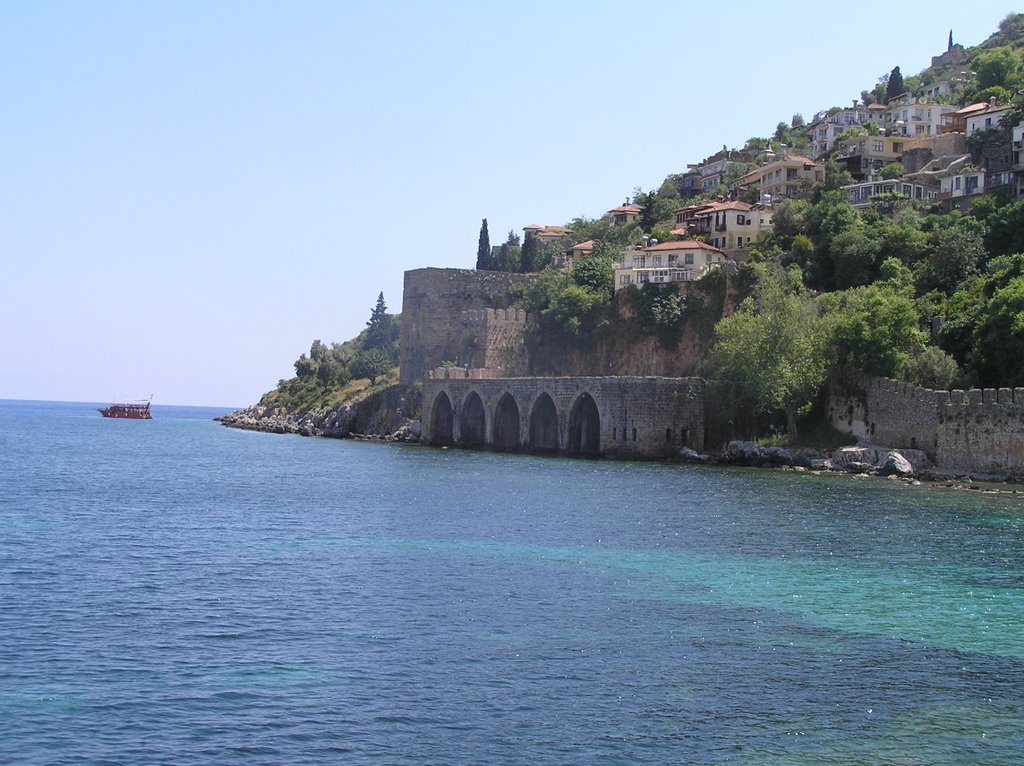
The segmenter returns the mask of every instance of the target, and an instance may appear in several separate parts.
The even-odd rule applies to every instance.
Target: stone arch
[[[600,452],[600,415],[595,401],[589,393],[584,392],[574,402],[570,412],[567,448],[568,454],[576,456],[598,456]]]
[[[475,448],[480,448],[485,445],[486,437],[486,417],[484,405],[479,394],[472,390],[465,398],[460,409],[458,445],[462,447]]]
[[[450,446],[453,442],[453,409],[448,394],[441,390],[434,401],[431,413],[431,443],[440,446]]]
[[[533,403],[529,418],[529,447],[532,452],[553,453],[557,452],[559,445],[559,433],[557,409],[550,395],[543,391]]]
[[[496,450],[513,451],[520,448],[520,418],[519,407],[511,393],[506,392],[500,398],[495,408],[492,445]]]

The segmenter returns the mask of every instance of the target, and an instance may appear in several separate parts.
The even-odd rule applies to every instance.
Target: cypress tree
[[[539,243],[535,232],[527,232],[521,248],[519,270],[522,273],[531,273],[538,270]]]
[[[491,250],[490,246],[487,219],[483,218],[479,235],[476,265],[476,269],[481,270],[489,270],[493,269],[493,265],[491,261]]]
[[[887,84],[885,98],[887,102],[893,98],[900,95],[904,92],[904,84],[902,75],[899,66],[895,66],[890,75]]]

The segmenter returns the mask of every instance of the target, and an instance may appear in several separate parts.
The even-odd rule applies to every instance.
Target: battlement
[[[831,382],[829,400],[829,418],[833,426],[866,441],[897,447],[921,449],[942,468],[974,473],[1016,475],[1024,473],[1024,387],[937,391],[886,378],[873,378],[851,370],[844,370]]]

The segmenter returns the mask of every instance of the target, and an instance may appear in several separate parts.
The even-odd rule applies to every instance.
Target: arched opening
[[[596,456],[600,454],[600,417],[596,403],[589,393],[584,392],[577,399],[570,412],[567,450],[570,455],[587,456]]]
[[[433,405],[430,425],[431,429],[431,443],[438,446],[448,446],[452,445],[453,427],[453,411],[450,400],[446,393],[441,391],[436,398]]]
[[[520,448],[520,421],[519,408],[511,394],[505,393],[499,400],[495,410],[493,440],[493,447],[498,450],[511,451]]]
[[[485,410],[479,395],[475,392],[471,392],[466,398],[462,406],[459,422],[460,426],[459,433],[459,446],[470,448],[482,448],[485,443]]]
[[[558,452],[558,421],[557,410],[550,396],[544,391],[535,401],[531,411],[529,423],[529,449],[534,452],[551,453]]]

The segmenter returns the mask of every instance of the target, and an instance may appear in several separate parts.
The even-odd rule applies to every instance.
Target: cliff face
[[[219,422],[228,427],[272,433],[335,438],[371,438],[393,441],[416,442],[419,438],[419,417],[421,397],[419,386],[396,385],[357,401],[346,402],[338,406],[311,410],[273,406],[255,405],[218,418]]]

